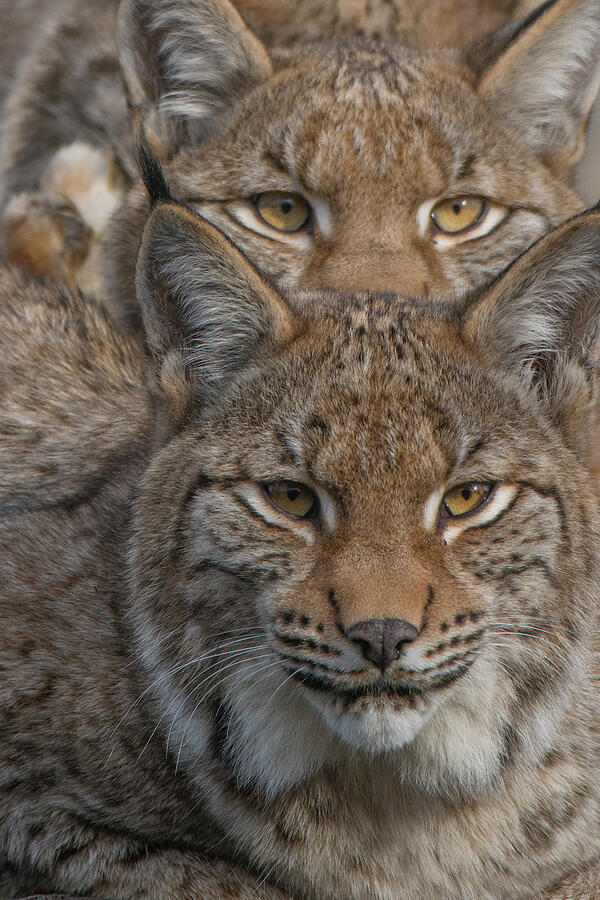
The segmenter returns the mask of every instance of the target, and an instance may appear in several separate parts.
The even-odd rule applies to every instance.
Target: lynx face
[[[303,48],[301,54],[280,55],[273,78],[258,87],[233,111],[226,128],[200,148],[183,152],[165,168],[175,195],[201,211],[282,286],[396,290],[415,295],[443,295],[489,280],[540,235],[581,207],[571,190],[497,121],[492,109],[478,96],[470,72],[452,57],[422,55],[397,48],[380,48],[351,42],[330,50]]]
[[[149,3],[129,0],[121,6],[118,33],[120,58],[132,110],[143,140],[160,156],[175,195],[214,223],[279,287],[387,290],[433,297],[446,296],[491,279],[535,239],[582,207],[569,186],[570,173],[582,150],[585,122],[597,89],[600,22],[596,0],[562,0],[460,52],[442,51],[417,52],[397,44],[354,39],[308,44],[268,53],[227,3]],[[131,193],[107,230],[104,259],[105,289],[114,307],[133,306],[134,264],[148,204],[140,187]]]
[[[230,272],[224,238],[194,266],[204,235],[191,213],[158,211],[146,237],[142,258],[165,260],[138,277],[139,296],[148,298],[145,314],[151,344],[164,359],[162,387],[170,397],[181,396],[180,367],[199,375],[192,392],[202,416],[187,411],[184,427],[155,460],[140,496],[135,554],[138,637],[141,653],[156,677],[157,695],[179,758],[189,765],[207,741],[206,705],[217,703],[226,721],[225,747],[237,766],[237,775],[272,789],[354,751],[397,754],[403,775],[446,791],[488,784],[508,755],[520,752],[537,759],[548,747],[571,695],[585,641],[588,480],[575,460],[582,421],[571,414],[588,389],[577,365],[544,371],[543,355],[567,335],[566,322],[554,322],[548,300],[558,288],[569,305],[565,274],[574,249],[558,231],[465,312],[448,304],[439,308],[383,296],[298,294],[284,303],[249,270]],[[584,217],[577,239],[581,271],[598,267]],[[232,288],[215,287],[213,263]],[[167,332],[160,324],[161,309],[171,319]],[[177,635],[159,645],[159,634]]]

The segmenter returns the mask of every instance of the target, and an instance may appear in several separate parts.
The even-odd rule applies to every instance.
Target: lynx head
[[[154,362],[159,414],[158,450],[140,489],[132,563],[137,640],[168,745],[181,765],[192,766],[216,740],[238,778],[275,792],[321,768],[368,755],[393,761],[394,773],[435,791],[474,790],[489,783],[509,757],[536,761],[548,748],[590,652],[588,618],[598,576],[593,486],[584,466],[593,405],[600,313],[600,211],[585,214],[544,237],[489,289],[466,302],[424,303],[391,295],[302,292],[283,297],[268,286],[224,236],[190,210],[163,202],[149,216],[138,265],[138,293]]]
[[[553,0],[525,20],[493,34],[463,52],[417,52],[397,44],[356,40],[301,45],[268,53],[226,0],[126,0],[121,9],[119,35],[120,55],[130,102],[144,139],[162,159],[175,196],[196,208],[230,238],[264,274],[281,287],[389,290],[436,297],[490,280],[536,238],[582,207],[568,186],[571,171],[581,152],[585,122],[598,86],[600,51],[600,8],[598,0]],[[125,282],[131,294],[136,250],[147,208],[141,189],[129,200],[113,228],[108,257],[110,290]]]

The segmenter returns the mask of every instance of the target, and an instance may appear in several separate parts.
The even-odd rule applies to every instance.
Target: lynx
[[[433,297],[460,291],[492,278],[535,239],[583,206],[568,184],[582,149],[585,123],[598,87],[600,51],[600,0],[554,0],[520,21],[458,50],[412,48],[422,33],[449,41],[460,17],[444,18],[439,2],[418,7],[440,12],[436,27],[411,20],[414,3],[374,4],[356,38],[352,15],[317,18],[327,40],[292,42],[306,24],[308,4],[299,5],[297,32],[283,32],[284,47],[264,45],[226,0],[123,0],[117,17],[116,4],[76,0],[58,9],[9,82],[1,153],[4,199],[12,198],[4,226],[8,257],[40,273],[69,277],[98,294],[125,323],[138,323],[133,272],[148,203],[136,172],[122,73],[131,113],[141,139],[162,159],[175,197],[197,209],[225,233],[276,286],[392,290]],[[488,5],[484,21],[496,24],[501,11],[516,12],[515,3]],[[264,4],[246,2],[239,7],[251,22],[260,23]],[[17,22],[31,23],[31,9],[27,6]],[[260,30],[271,41],[279,26]],[[86,254],[91,242],[95,249],[91,264]],[[115,160],[107,158],[106,147],[114,148]]]
[[[544,237],[488,289],[461,301],[417,301],[386,293],[276,292],[216,228],[172,200],[156,170],[148,167],[155,202],[143,233],[136,283],[149,351],[148,373],[134,337],[125,337],[97,305],[4,269],[0,281],[1,448],[0,815],[1,898],[56,892],[95,897],[297,900],[499,900],[596,897],[599,889],[599,514],[585,463],[600,344],[600,211],[583,214]]]

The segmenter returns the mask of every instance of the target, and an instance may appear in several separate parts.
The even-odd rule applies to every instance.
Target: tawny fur
[[[487,3],[475,17],[470,2],[324,4],[316,17],[311,4],[242,3],[239,9],[267,44],[263,46],[226,0],[125,0],[116,25],[116,2],[97,6],[73,0],[55,5],[42,35],[26,25],[40,16],[37,3],[6,14],[25,56],[16,70],[7,54],[2,161],[3,206],[16,194],[21,208],[29,190],[36,196],[30,215],[34,250],[15,259],[34,256],[40,217],[39,189],[45,177],[49,195],[66,195],[95,235],[94,248],[105,235],[103,281],[98,253],[77,282],[93,289],[127,325],[137,324],[132,272],[147,208],[135,168],[134,129],[127,115],[123,76],[135,125],[145,141],[161,156],[176,197],[197,207],[242,249],[279,286],[394,290],[437,297],[490,280],[537,237],[583,207],[569,186],[573,168],[583,150],[583,128],[597,85],[596,66],[600,45],[600,10],[597,0],[559,0],[498,55],[499,41],[468,42],[528,9],[532,4]],[[135,186],[115,217],[97,221],[97,203],[45,175],[55,153],[79,140],[111,156],[122,170],[123,184]],[[482,195],[508,214],[487,233],[442,237],[434,232],[427,212],[438,198],[462,194]],[[283,236],[257,221],[251,197],[272,189],[301,192],[313,207],[313,222],[307,232]],[[533,125],[539,118],[548,142],[532,141]],[[86,157],[70,160],[67,165],[85,170]],[[532,96],[536,78],[547,88]],[[438,49],[459,43],[461,50]]]
[[[157,207],[145,229],[136,282],[152,361],[148,374],[135,338],[124,339],[97,306],[3,270],[0,283],[1,441],[0,820],[1,898],[56,892],[104,898],[360,900],[516,900],[597,896],[600,815],[598,697],[599,604],[598,512],[585,462],[598,356],[600,288],[600,213],[585,215],[544,238],[489,290],[463,303],[422,303],[387,295],[301,293],[284,298],[267,285],[225,238],[191,212],[169,204]],[[351,625],[365,618],[410,620],[418,635],[383,672],[349,636]],[[271,504],[263,485],[285,479],[304,482],[319,498],[314,517],[297,520]],[[463,520],[444,516],[441,498],[452,486],[473,480],[497,484],[487,503]]]

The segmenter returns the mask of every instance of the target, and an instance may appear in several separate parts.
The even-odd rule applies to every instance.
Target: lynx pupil
[[[489,482],[473,482],[459,485],[447,492],[443,499],[443,507],[446,515],[453,517],[457,517],[465,515],[474,511],[484,504],[490,495],[493,485]]]
[[[486,200],[482,197],[465,195],[456,197],[443,199],[434,206],[431,212],[431,216],[437,229],[448,234],[454,234],[465,231],[479,221],[486,211]]]
[[[309,204],[302,196],[294,193],[278,191],[271,191],[256,195],[252,199],[253,206],[260,219],[278,231],[292,233],[306,227],[309,221],[311,212]]]
[[[288,481],[263,483],[262,487],[272,505],[291,516],[295,518],[305,518],[314,517],[318,509],[318,501],[313,491],[308,487],[300,482]]]

